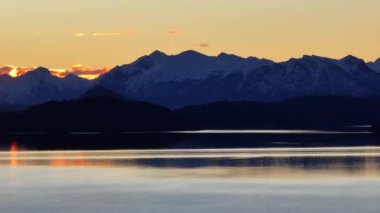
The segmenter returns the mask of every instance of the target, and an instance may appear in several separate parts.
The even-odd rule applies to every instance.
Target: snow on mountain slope
[[[108,73],[101,76],[99,81],[101,85],[121,94],[123,94],[130,98],[144,100],[165,105],[166,99],[171,99],[179,95],[188,93],[188,90],[199,90],[200,86],[195,84],[202,82],[207,82],[211,89],[215,89],[210,85],[215,85],[211,79],[228,79],[228,76],[234,74],[241,74],[245,75],[260,66],[274,64],[271,61],[254,58],[243,58],[236,56],[223,53],[216,57],[210,57],[194,51],[186,51],[177,55],[169,56],[161,52],[157,51],[150,55],[139,58],[138,60],[128,65],[117,67]],[[190,99],[188,103],[193,103]],[[209,91],[203,91],[204,94]],[[176,102],[175,99],[170,101]]]
[[[184,80],[203,80],[211,75],[216,75],[223,71],[224,64],[214,58],[203,55],[194,51],[187,51],[178,55],[172,56],[163,55],[163,53],[155,52],[148,56],[143,56],[133,63],[129,65],[120,66],[121,72],[133,78],[135,82],[144,83],[170,82],[180,82]]]
[[[374,62],[371,62],[367,64],[371,69],[375,70],[375,71],[380,73],[380,58],[378,59]]]
[[[177,55],[168,55],[160,51],[156,51],[151,54],[142,57],[130,64],[115,67],[109,72],[92,81],[82,79],[74,75],[69,75],[65,78],[59,78],[52,75],[47,69],[40,68],[14,79],[7,75],[0,76],[0,103],[27,105],[31,105],[53,100],[63,100],[77,98],[95,85],[101,86],[129,99],[145,101],[172,108],[177,108],[190,105],[195,105],[217,101],[229,100],[234,101],[264,101],[268,102],[279,101],[291,98],[311,95],[328,96],[334,95],[364,97],[380,95],[380,73],[375,71],[380,64],[380,60],[367,64],[362,60],[350,55],[341,59],[334,59],[317,56],[304,56],[300,58],[294,58],[284,62],[276,63],[269,60],[251,57],[245,58],[230,54],[222,53],[217,56],[207,56],[194,51],[186,51]]]
[[[223,100],[276,101],[308,95],[334,95],[363,96],[380,95],[380,75],[368,67],[364,61],[353,56],[348,56],[338,60],[316,56],[306,56],[280,63],[275,63],[269,60],[253,58],[244,58],[223,53],[215,57],[209,57],[193,51],[188,51],[174,56],[168,56],[160,52],[155,52],[149,56],[145,56],[131,64],[118,67],[103,76],[100,81],[101,85],[133,99],[147,101],[173,108]]]
[[[1,76],[0,81],[0,102],[2,103],[15,104],[32,105],[54,100],[64,100],[77,98],[87,90],[90,88],[91,84],[89,81],[78,77],[74,75],[69,75],[65,78],[61,78],[51,75],[49,70],[40,67],[17,78],[12,78],[9,76]]]
[[[249,94],[245,99],[253,100],[276,101],[296,97],[312,95],[329,96],[333,95],[356,96],[368,96],[380,94],[380,74],[373,71],[365,65],[364,61],[351,56],[338,60],[314,56],[304,56],[303,58],[297,59],[292,59],[286,62],[280,63],[270,66],[259,68],[247,79],[241,87],[243,91],[242,94]],[[248,88],[250,92],[244,90]]]
[[[242,58],[238,56],[233,55],[229,55],[225,53],[220,53],[216,58],[221,61],[224,62],[224,67],[225,73],[224,71],[224,76],[226,76],[233,73],[240,72],[245,76],[245,75],[259,67],[274,64],[274,62],[266,59],[259,59],[255,57]]]
[[[106,78],[112,76],[111,72],[120,72],[140,82],[145,80],[145,83],[170,82],[180,82],[186,80],[203,80],[211,76],[225,74],[229,74],[233,72],[247,72],[253,70],[259,66],[273,64],[273,62],[268,60],[255,58],[251,57],[246,59],[236,56],[223,53],[216,57],[210,57],[194,51],[186,51],[177,55],[169,56],[164,53],[155,50],[151,55],[142,57],[131,64],[120,66],[106,74],[101,78]]]

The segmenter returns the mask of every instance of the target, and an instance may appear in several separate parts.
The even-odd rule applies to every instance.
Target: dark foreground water
[[[134,213],[155,212],[192,213],[197,212],[218,213],[231,212],[235,213],[256,212],[264,213],[275,212],[295,213],[300,212],[334,212],[338,213],[379,212],[380,206],[380,147],[370,146],[311,148],[264,148],[242,149],[205,149],[139,150],[120,151],[116,150],[100,151],[20,151],[20,147],[13,143],[10,151],[0,152],[0,213],[21,212],[58,213],[62,212],[97,213],[129,212]]]
[[[72,132],[68,134],[61,134],[55,135],[44,133],[25,133],[21,132],[4,135],[0,135],[0,150],[8,150],[12,145],[17,144],[21,149],[34,150],[104,150],[127,149],[193,149],[222,148],[257,148],[280,147],[326,147],[349,146],[380,146],[380,137],[370,132],[368,126],[362,127],[347,127],[339,129],[321,130],[215,130],[193,131],[155,132],[127,132],[119,134],[106,134],[95,132]]]

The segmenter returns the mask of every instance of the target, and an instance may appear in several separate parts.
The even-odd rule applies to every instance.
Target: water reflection
[[[357,146],[377,146],[380,144],[379,139],[375,134],[370,133],[368,128],[350,127],[340,129],[325,131],[327,130],[214,130],[192,131],[162,132],[150,132],[138,133],[134,132],[121,134],[99,134],[80,132],[82,133],[60,134],[22,134],[8,135],[0,137],[0,150],[8,150],[9,146],[15,141],[20,145],[28,147],[34,150],[86,150],[90,149],[95,150],[124,149],[188,149],[201,148],[205,149],[214,148],[250,148],[291,147],[306,147]]]
[[[329,135],[334,134],[339,135],[360,134],[373,134],[371,133],[372,132],[365,130],[370,128],[370,126],[364,126],[365,128],[364,131],[343,131],[321,130],[207,130],[185,131],[169,131],[165,133],[178,134],[277,134],[294,135],[309,134],[316,135],[314,134],[322,135],[324,134]],[[357,128],[363,127],[363,126],[353,126]]]
[[[152,178],[168,178],[172,177],[179,178],[185,177],[208,178],[295,178],[311,177],[315,178],[336,176],[341,177],[347,176],[374,177],[380,177],[380,147],[319,148],[286,148],[248,149],[217,149],[195,150],[133,150],[125,151],[121,150],[103,151],[21,151],[17,144],[13,142],[9,152],[0,152],[0,167],[47,167],[58,168],[67,167],[100,168],[119,168],[127,170],[137,176],[148,176]]]
[[[8,151],[0,152],[0,213],[27,212],[78,212],[82,213],[119,212],[207,212],[211,213],[250,212],[272,213],[277,212],[328,212],[349,213],[364,212],[377,213],[379,208],[380,147],[316,148],[286,148],[179,150],[137,150],[89,151],[27,151],[13,142]]]
[[[12,167],[16,167],[18,164],[17,153],[18,155],[19,148],[16,142],[12,142],[11,146],[10,147],[10,164]]]

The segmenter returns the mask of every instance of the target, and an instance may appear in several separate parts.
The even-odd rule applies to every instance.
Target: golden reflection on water
[[[10,164],[13,168],[14,167],[18,166],[18,161],[17,156],[19,149],[19,148],[16,142],[12,142],[10,149]]]
[[[380,178],[380,147],[312,148],[279,148],[257,149],[214,149],[192,150],[127,150],[93,151],[21,151],[17,144],[13,142],[9,152],[0,152],[0,167],[25,168],[33,166],[55,168],[61,168],[76,167],[85,169],[90,168],[114,168],[123,169],[128,176],[159,178],[214,178],[299,178],[350,177],[355,176]]]

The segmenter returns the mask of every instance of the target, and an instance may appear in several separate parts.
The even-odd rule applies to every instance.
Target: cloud
[[[127,32],[97,32],[89,33],[79,32],[71,34],[68,34],[75,37],[107,37],[124,36],[128,36],[133,35],[136,33],[134,32],[129,32],[125,31]]]
[[[75,37],[83,37],[87,35],[84,33],[79,33],[81,32],[73,34]]]
[[[131,32],[104,32],[106,33],[102,32],[95,32],[97,33],[93,33],[90,35],[94,37],[109,36],[125,36],[132,35],[135,33]]]
[[[66,69],[59,69],[53,68],[49,69],[53,75],[63,78],[70,74],[74,74],[81,77],[88,79],[92,79],[96,78],[100,75],[105,73],[109,71],[109,68],[105,67],[101,68],[95,68],[86,66],[79,64],[78,65],[74,65],[73,67]],[[0,70],[0,75],[4,75],[7,74],[13,77],[17,77],[23,75],[28,72],[33,70],[37,68],[33,67],[19,67],[8,65],[7,66],[1,67]]]
[[[167,35],[176,36],[181,35],[184,33],[180,30],[175,30],[177,29],[173,30],[170,30],[166,32]]]
[[[198,43],[196,44],[191,45],[193,46],[203,48],[209,48],[211,45],[208,43]]]
[[[22,75],[30,71],[36,69],[33,67],[18,67],[9,65],[3,66],[5,67],[0,68],[0,75],[4,75],[7,74],[13,77],[17,77]]]
[[[77,65],[75,65],[72,67],[71,68],[62,70],[63,69],[51,69],[53,75],[55,75],[59,77],[64,77],[70,74],[74,74],[81,77],[88,79],[92,79],[96,78],[100,75],[105,73],[109,71],[109,68],[105,67],[101,68],[95,68],[89,67],[79,64]]]
[[[0,70],[0,75],[4,75],[9,73],[13,68],[9,66],[4,66],[6,67],[1,67]]]

